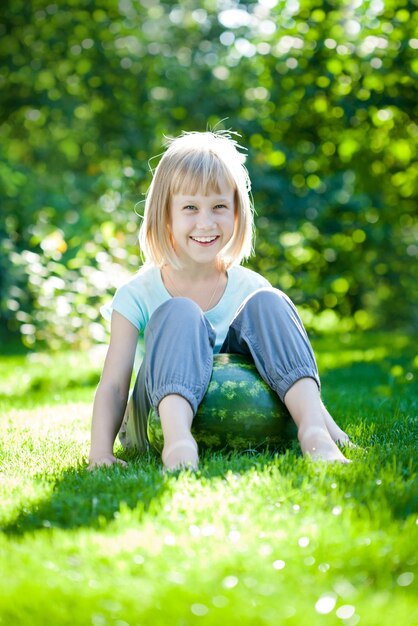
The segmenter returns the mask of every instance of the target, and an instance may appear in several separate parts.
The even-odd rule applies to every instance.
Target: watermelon
[[[192,425],[192,433],[201,449],[205,448],[214,450],[229,449],[240,451],[251,449],[283,449],[296,436],[296,427],[286,407],[275,393],[260,376],[251,357],[233,354],[216,354],[214,358],[212,375],[205,395],[198,409]],[[160,454],[163,447],[163,436],[160,419],[153,408],[148,415],[147,432],[150,444]]]

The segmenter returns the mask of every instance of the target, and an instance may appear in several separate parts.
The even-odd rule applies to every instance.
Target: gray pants
[[[145,355],[133,389],[119,434],[123,447],[145,451],[148,446],[146,430],[148,413],[152,405],[157,410],[160,401],[168,394],[178,394],[188,400],[195,416],[198,407],[204,396],[211,376],[216,332],[198,305],[188,298],[175,297],[165,302],[155,310],[145,329]],[[257,290],[246,299],[235,314],[220,353],[233,353],[251,356],[261,376],[283,401],[286,393],[295,382],[304,377],[311,377],[316,381],[320,390],[320,382],[315,358],[306,331],[293,303],[284,293],[275,288]]]

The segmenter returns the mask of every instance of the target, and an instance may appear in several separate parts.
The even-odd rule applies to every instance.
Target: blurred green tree
[[[150,171],[162,150],[162,136],[220,125],[240,132],[247,152],[257,216],[257,253],[249,264],[296,300],[307,327],[318,331],[411,325],[416,291],[417,118],[418,12],[414,2],[389,0],[319,2],[315,0],[262,0],[258,2],[182,1],[134,0],[70,0],[66,2],[10,0],[2,4],[0,32],[0,80],[2,103],[0,115],[0,180],[2,215],[0,226],[0,316],[11,332],[20,332],[27,347],[40,340],[57,349],[63,341],[83,345],[106,338],[98,316],[99,305],[140,262],[136,239],[144,194],[150,182]]]

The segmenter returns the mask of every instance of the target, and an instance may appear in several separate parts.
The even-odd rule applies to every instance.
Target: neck
[[[216,263],[209,265],[196,264],[191,266],[184,267],[180,269],[176,269],[168,264],[164,266],[165,270],[175,277],[179,280],[190,282],[196,282],[209,280],[220,275],[220,273],[225,273],[225,271],[222,263],[216,262]]]
[[[220,294],[224,292],[227,281],[226,271],[214,265],[210,269],[206,267],[206,272],[202,272],[202,267],[195,275],[187,268],[180,270],[175,270],[171,265],[165,265],[161,271],[161,276],[167,290],[173,297],[177,296],[190,298],[194,301],[205,311],[213,307],[219,300]]]

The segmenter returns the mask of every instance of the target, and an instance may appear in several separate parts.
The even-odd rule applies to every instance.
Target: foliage
[[[161,153],[163,135],[220,125],[239,131],[246,146],[257,214],[257,254],[249,264],[286,292],[298,303],[308,328],[342,330],[410,324],[412,317],[411,304],[416,296],[416,225],[417,135],[417,11],[414,1],[360,2],[262,0],[258,3],[205,0],[199,3],[139,0],[73,0],[55,4],[49,0],[10,0],[3,5],[0,45],[0,85],[2,89],[0,185],[3,193],[0,233],[0,313],[11,331],[20,331],[27,346],[39,340],[58,348],[63,341],[85,345],[105,339],[105,332],[98,320],[98,306],[140,262],[136,238],[144,194],[150,182],[149,158]]]
[[[346,452],[354,461],[348,466],[314,464],[302,459],[296,446],[283,454],[203,454],[199,474],[161,475],[161,461],[155,456],[130,457],[119,451],[128,461],[128,468],[107,468],[91,473],[86,471],[91,403],[94,387],[83,386],[101,371],[97,350],[83,361],[81,353],[43,353],[0,358],[0,412],[4,435],[0,450],[2,480],[0,486],[2,576],[0,580],[0,621],[12,625],[101,626],[120,624],[192,625],[197,623],[242,625],[311,624],[386,626],[417,623],[417,440],[417,396],[412,384],[418,367],[409,337],[397,334],[325,337],[314,344],[322,376],[324,398],[331,413],[363,449]]]

